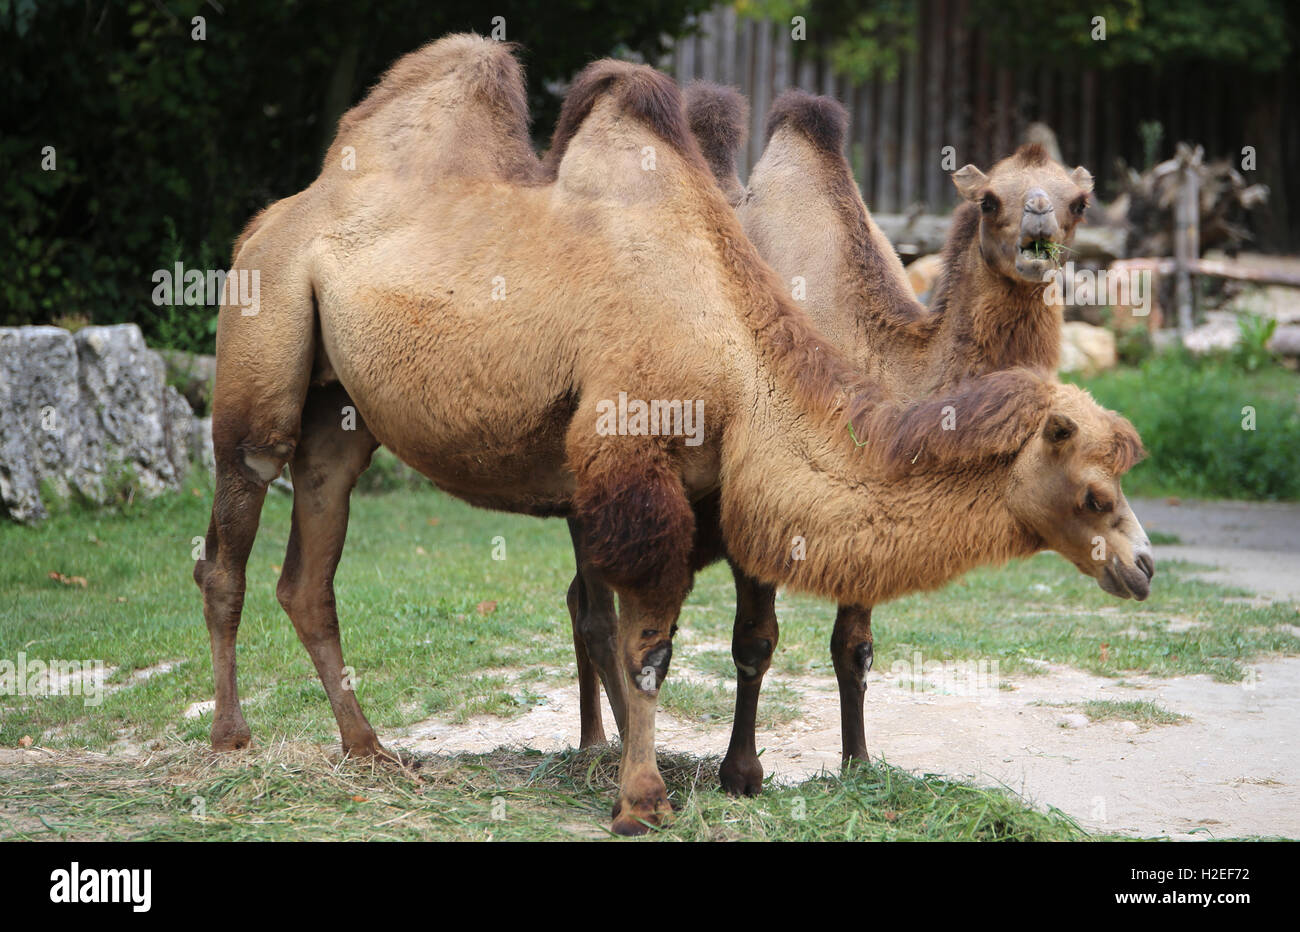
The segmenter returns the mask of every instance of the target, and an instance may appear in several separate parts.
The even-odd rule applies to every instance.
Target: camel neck
[[[765,411],[766,399],[740,409],[750,423],[730,425],[732,441],[724,451],[723,524],[729,551],[747,572],[761,579],[851,604],[870,606],[911,592],[936,588],[978,565],[998,563],[1034,552],[1041,543],[1014,518],[1006,504],[1012,483],[1010,463],[952,464],[900,477],[887,477],[870,452],[840,438],[820,436],[812,425],[824,419]]]
[[[933,387],[950,386],[965,378],[997,370],[1021,366],[1055,372],[1059,364],[1062,308],[1044,301],[1044,286],[1013,280],[989,268],[980,252],[979,239],[974,237],[958,261],[946,274],[942,292],[936,296],[936,307],[942,307],[943,319],[932,366],[943,373]]]

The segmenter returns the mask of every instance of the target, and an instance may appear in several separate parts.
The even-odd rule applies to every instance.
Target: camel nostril
[[[1136,562],[1149,581],[1154,575],[1154,562],[1152,556],[1147,553],[1142,553],[1137,557]]]

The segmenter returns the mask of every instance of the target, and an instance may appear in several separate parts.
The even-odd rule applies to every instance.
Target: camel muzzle
[[[1113,557],[1097,578],[1099,586],[1107,593],[1120,598],[1144,601],[1150,595],[1150,582],[1154,575],[1154,560],[1149,551],[1142,551],[1137,554],[1133,565],[1127,565],[1121,562],[1118,556]]]

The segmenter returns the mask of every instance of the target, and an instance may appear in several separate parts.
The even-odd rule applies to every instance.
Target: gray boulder
[[[78,378],[78,357],[72,333],[52,325],[15,328],[0,328],[0,502],[14,519],[28,523],[42,520],[47,514],[41,499],[41,484],[46,483],[54,494],[66,495],[69,491],[68,480],[83,457]]]
[[[41,498],[41,482],[57,495],[73,492],[102,503],[126,483],[148,497],[180,486],[188,467],[190,437],[194,418],[188,402],[167,383],[163,360],[146,346],[137,325],[89,326],[73,334],[55,327],[0,328],[0,501],[13,519],[24,522],[40,521],[47,513]]]

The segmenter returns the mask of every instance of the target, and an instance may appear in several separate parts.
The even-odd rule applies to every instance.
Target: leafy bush
[[[1149,458],[1135,468],[1124,484],[1130,494],[1174,494],[1205,498],[1300,499],[1300,376],[1272,363],[1262,364],[1254,354],[1241,351],[1197,358],[1179,350],[1152,356],[1137,367],[1121,369],[1074,381],[1086,386],[1100,403],[1128,417],[1141,434]]]

